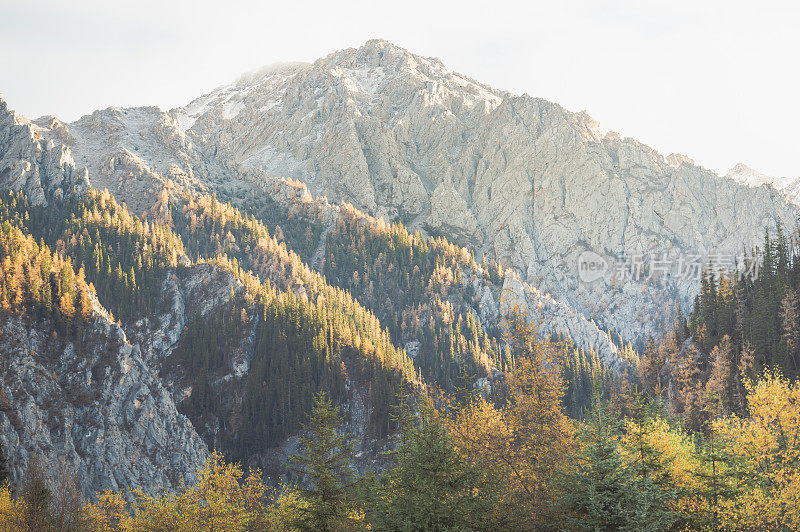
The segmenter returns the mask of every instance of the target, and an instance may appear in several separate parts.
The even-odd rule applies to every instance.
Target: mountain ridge
[[[525,281],[626,339],[640,344],[673,320],[675,306],[687,311],[698,280],[649,279],[649,283],[616,278],[609,272],[594,283],[583,283],[576,271],[581,252],[592,251],[622,272],[632,259],[648,262],[664,256],[673,266],[689,257],[734,256],[759,244],[765,228],[791,227],[797,208],[770,190],[749,190],[698,166],[683,154],[664,156],[632,138],[604,132],[586,112],[574,113],[546,100],[497,90],[447,70],[440,60],[418,56],[382,40],[370,40],[363,47],[341,50],[311,63],[290,63],[255,71],[194,100],[189,106],[164,113],[156,108],[112,109],[96,112],[72,123],[80,138],[94,136],[102,140],[102,149],[75,149],[78,159],[89,167],[94,180],[142,213],[166,178],[234,198],[246,196],[253,184],[285,177],[306,182],[311,195],[351,204],[378,218],[402,222],[412,231],[442,236],[513,268]],[[635,293],[654,317],[651,324],[636,308]],[[139,123],[118,116],[127,113],[147,114],[150,118]],[[114,142],[115,129],[127,131]],[[59,132],[52,128],[45,134],[56,138]]]
[[[738,163],[727,172],[725,177],[747,186],[752,187],[757,187],[767,185],[772,187],[785,195],[789,200],[795,204],[800,204],[800,177],[796,178],[784,177],[776,177],[764,174],[742,163]]]
[[[601,132],[599,124],[585,112],[574,113],[546,100],[492,89],[449,71],[437,60],[423,58],[385,41],[372,40],[360,48],[340,50],[303,67],[275,87],[266,83],[264,92],[248,89],[229,119],[218,108],[198,117],[186,134],[213,145],[217,157],[230,167],[268,178],[278,176],[306,181],[312,194],[351,204],[377,217],[404,222],[412,231],[444,236],[494,260],[505,261],[525,279],[630,339],[640,341],[655,330],[638,318],[628,298],[613,296],[615,283],[609,274],[593,286],[582,285],[574,267],[581,251],[595,251],[611,263],[631,256],[666,257],[674,263],[687,256],[736,255],[759,244],[764,227],[791,226],[797,208],[769,190],[748,191],[678,154],[666,156],[632,138]],[[697,283],[668,281],[668,289],[677,292],[671,304],[687,309]],[[654,294],[646,303],[663,324],[672,316]],[[650,290],[639,282],[636,289]]]

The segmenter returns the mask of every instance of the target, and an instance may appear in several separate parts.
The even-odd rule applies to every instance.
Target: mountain
[[[102,109],[68,124],[50,116],[29,120],[0,103],[0,222],[21,234],[32,250],[41,245],[69,262],[73,277],[86,276],[88,296],[98,309],[92,322],[70,321],[71,335],[64,336],[64,313],[48,303],[30,310],[16,303],[59,295],[66,284],[54,273],[36,285],[18,280],[19,267],[5,262],[7,307],[1,312],[11,367],[0,375],[0,389],[11,399],[0,412],[0,443],[18,465],[13,478],[35,453],[68,460],[88,491],[114,485],[168,487],[177,481],[154,472],[171,459],[171,468],[187,478],[212,447],[280,476],[280,452],[291,447],[317,391],[326,390],[345,411],[349,431],[358,435],[364,465],[376,459],[394,428],[390,414],[400,387],[476,388],[492,398],[510,361],[502,340],[502,316],[514,305],[526,310],[544,335],[569,337],[585,358],[622,372],[632,363],[630,346],[671,327],[677,308],[688,309],[699,279],[658,271],[657,264],[701,266],[707,259],[736,255],[762,241],[764,231],[793,225],[798,209],[773,187],[751,187],[720,177],[680,155],[663,156],[635,140],[604,133],[586,113],[574,113],[545,100],[499,91],[384,41],[370,41],[360,48],[339,51],[311,64],[290,62],[261,69],[167,113],[155,107]],[[131,411],[122,426],[107,426],[114,448],[94,445],[89,428],[109,423],[104,414]],[[138,451],[145,456],[120,473],[108,458]],[[128,359],[135,360],[142,396],[128,392]],[[44,418],[51,439],[37,439],[30,432]],[[44,384],[25,376],[29,366],[49,377]],[[87,388],[71,401],[75,381]],[[71,405],[64,416],[57,407],[65,402]]]
[[[768,185],[779,191],[786,195],[789,200],[795,204],[800,204],[800,178],[776,177],[766,175],[755,170],[741,163],[739,163],[729,170],[725,177],[747,186],[752,187],[758,187]]]
[[[31,123],[9,111],[0,100],[0,181],[6,191],[0,206],[0,271],[0,353],[0,440],[11,470],[11,480],[18,481],[34,454],[55,470],[65,462],[87,493],[97,489],[133,487],[156,488],[178,485],[180,478],[194,479],[197,464],[208,457],[208,450],[188,419],[180,414],[170,392],[145,352],[130,338],[99,301],[94,290],[71,262],[25,230],[22,221],[11,223],[18,197],[39,204],[63,202],[65,197],[90,190],[86,170],[76,170],[67,147],[43,140]],[[8,189],[17,191],[17,196],[8,196]],[[153,338],[150,345],[157,345],[161,339]]]
[[[324,388],[346,412],[350,431],[361,435],[365,463],[376,455],[367,451],[393,427],[389,414],[401,382],[413,388],[420,380],[406,352],[394,345],[376,317],[345,292],[332,287],[271,236],[259,222],[198,191],[161,189],[156,199],[163,200],[146,220],[132,214],[108,192],[94,189],[85,170],[77,172],[70,148],[53,140],[55,127],[45,129],[12,112],[0,101],[0,227],[3,231],[0,270],[0,340],[5,355],[0,374],[0,441],[15,484],[34,455],[44,456],[52,474],[63,460],[88,494],[109,487],[156,489],[175,487],[184,479],[192,479],[211,446],[280,474],[279,446],[298,431],[315,393]],[[247,266],[263,275],[259,278],[240,268],[236,255],[246,247]],[[156,174],[142,172],[142,184],[155,184]]]
[[[61,128],[79,166],[86,165],[98,188],[107,188],[138,213],[152,206],[165,178],[219,196],[245,209],[262,202],[272,188],[259,185],[285,178],[306,182],[311,196],[352,205],[369,215],[403,223],[412,232],[442,237],[511,268],[525,284],[622,339],[639,345],[673,321],[676,306],[686,312],[698,285],[698,265],[722,257],[727,262],[761,242],[764,228],[792,227],[797,209],[774,190],[742,187],[694,164],[687,156],[663,156],[638,141],[602,131],[586,113],[574,113],[545,100],[499,91],[447,69],[439,60],[421,57],[384,41],[374,40],[357,49],[341,50],[315,62],[278,64],[256,71],[166,114],[155,108],[105,109],[71,123],[50,127],[54,119],[36,120],[43,135],[59,143]],[[606,267],[601,277],[586,283],[577,271],[583,252],[595,253]],[[670,275],[658,278],[641,273],[657,263],[670,265]]]
[[[297,212],[305,210],[308,201],[316,201],[306,185],[296,190],[293,184],[270,178],[265,179],[262,173],[239,167],[218,156],[219,149],[193,132],[183,132],[179,126],[181,120],[154,107],[129,109],[113,108],[97,111],[70,124],[63,124],[50,116],[30,123],[30,127],[49,144],[63,147],[79,166],[84,165],[95,187],[109,190],[136,213],[143,214],[153,209],[167,183],[177,183],[189,190],[207,193],[212,192],[246,210],[259,206],[257,214],[263,219],[268,216],[286,232],[287,225],[274,211]],[[487,291],[478,286],[478,312],[490,318],[487,326],[497,326],[500,294],[514,288],[518,301],[526,305],[535,319],[542,322],[542,333],[567,334],[582,348],[593,348],[610,363],[618,366],[617,347],[606,332],[563,300],[551,296],[528,282],[516,282],[509,279],[508,285]],[[311,265],[322,271],[326,240],[321,238],[323,225],[329,227],[346,212],[322,198],[321,214],[316,212],[301,222],[310,225],[296,230],[304,236],[308,228],[317,237],[313,242],[293,240],[290,247]],[[405,338],[402,345],[418,340],[413,338]],[[359,299],[369,306],[369,298],[365,296]]]
[[[266,179],[281,175],[306,182],[311,192],[337,202],[347,202],[372,215],[402,222],[410,229],[441,236],[512,267],[525,280],[628,340],[641,341],[671,321],[676,303],[685,309],[697,288],[696,279],[677,279],[675,273],[665,283],[613,278],[611,266],[595,283],[582,282],[577,271],[578,258],[585,250],[600,254],[608,264],[663,259],[676,267],[688,258],[737,255],[760,242],[764,228],[792,227],[797,210],[773,190],[742,187],[679,156],[665,157],[635,140],[604,132],[587,113],[574,113],[546,100],[500,91],[448,70],[438,59],[420,57],[385,41],[373,40],[358,49],[345,49],[309,64],[279,65],[251,74],[171,112],[188,137],[205,146],[213,160],[233,170]]]

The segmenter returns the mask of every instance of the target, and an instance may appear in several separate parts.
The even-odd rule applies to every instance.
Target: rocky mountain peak
[[[778,177],[771,176],[758,171],[742,163],[738,163],[728,171],[725,177],[743,185],[750,187],[759,187],[765,185],[769,185],[782,193],[791,201],[796,204],[800,205],[800,178]]]
[[[743,163],[738,163],[726,173],[726,177],[748,186],[760,186],[764,184],[778,185],[775,187],[779,189],[779,186],[785,178],[778,178],[764,174],[754,169]]]
[[[351,62],[354,67],[378,68],[393,69],[397,70],[403,67],[412,68],[424,65],[429,67],[436,63],[443,67],[440,60],[429,58],[423,58],[410,52],[403,48],[383,39],[371,39],[359,48],[349,48],[335,52],[315,62],[315,64],[327,65],[334,64],[341,66]]]
[[[667,163],[674,168],[679,168],[682,164],[695,165],[695,161],[687,155],[678,153],[672,153],[665,158]]]
[[[198,155],[187,157],[195,175],[245,175],[258,182],[286,177],[307,183],[311,194],[351,204],[362,211],[431,235],[441,235],[514,268],[523,279],[630,340],[656,332],[660,318],[668,322],[676,304],[686,307],[695,287],[692,280],[671,280],[667,289],[654,289],[650,280],[612,277],[612,269],[633,257],[666,256],[677,264],[681,256],[736,253],[761,241],[764,227],[791,224],[796,211],[779,192],[746,187],[702,168],[684,154],[663,155],[637,140],[601,131],[599,124],[587,112],[572,112],[555,103],[528,95],[515,96],[448,70],[440,60],[420,56],[384,40],[372,40],[359,47],[337,51],[310,64],[280,65],[251,74],[169,112]],[[610,266],[604,280],[586,284],[579,279],[576,262],[584,250],[603,255]],[[225,172],[200,170],[211,162]]]

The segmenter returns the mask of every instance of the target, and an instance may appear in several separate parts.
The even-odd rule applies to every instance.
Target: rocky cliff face
[[[597,123],[585,113],[574,113],[546,100],[504,93],[447,70],[439,60],[418,56],[384,41],[371,41],[359,49],[342,50],[310,64],[284,65],[249,75],[171,112],[190,137],[206,143],[225,166],[272,176],[288,176],[307,182],[313,194],[352,204],[370,213],[406,223],[411,228],[442,235],[511,265],[528,281],[629,339],[642,339],[671,318],[675,304],[686,305],[697,284],[694,279],[678,279],[677,270],[661,278],[633,279],[614,274],[613,266],[592,283],[582,282],[577,270],[577,259],[584,250],[596,253],[608,264],[661,259],[678,269],[684,260],[706,261],[716,255],[732,256],[760,242],[765,227],[793,226],[796,209],[773,189],[745,187],[694,164],[686,156],[664,156],[633,139],[602,133]]]
[[[469,288],[468,293],[454,289],[449,292],[449,300],[454,308],[471,307],[484,327],[498,327],[502,316],[512,306],[517,305],[522,309],[526,309],[531,319],[537,323],[542,335],[565,335],[571,338],[579,348],[596,350],[600,358],[619,370],[625,362],[619,358],[619,349],[607,331],[602,329],[592,320],[563,301],[544,293],[512,271],[505,272],[505,277],[498,286],[488,282],[481,267],[474,269],[462,264],[460,272]],[[252,180],[259,184],[243,202],[255,202],[260,194],[265,194],[286,213],[287,217],[306,218],[309,223],[318,220],[324,226],[319,242],[309,260],[309,265],[319,270],[326,251],[326,233],[339,220],[347,220],[346,207],[332,203],[323,198],[314,198],[305,183],[283,180],[267,180],[263,182]],[[410,353],[419,348],[419,339],[411,339],[413,348],[405,347]]]
[[[154,365],[145,360],[138,345],[131,345],[120,327],[101,313],[97,313],[79,342],[61,341],[49,321],[31,322],[18,316],[3,316],[0,320],[0,351],[3,355],[0,371],[0,441],[11,466],[12,481],[18,482],[32,457],[36,454],[52,472],[63,462],[72,471],[87,494],[108,488],[117,490],[131,488],[154,490],[177,486],[182,478],[191,481],[208,454],[208,449],[187,418],[179,413],[168,389],[162,384]]]
[[[69,141],[69,131],[55,119],[51,119],[49,125],[53,137],[60,137],[60,142],[43,136],[40,131],[40,127],[10,110],[4,100],[0,99],[0,189],[7,189],[23,193],[35,204],[47,204],[47,197],[60,197],[66,192],[79,192],[88,187],[87,169],[77,170],[71,156],[71,149],[64,143]]]
[[[256,168],[237,166],[219,153],[226,149],[197,136],[192,130],[185,134],[179,127],[193,124],[191,116],[178,115],[176,119],[155,107],[126,109],[112,108],[95,112],[71,124],[63,124],[50,116],[31,123],[15,114],[16,120],[30,124],[31,134],[53,149],[63,149],[76,166],[84,165],[83,176],[91,176],[91,184],[97,188],[107,189],[136,213],[145,213],[153,209],[165,187],[177,186],[183,189],[214,193],[243,207],[271,200],[282,206],[288,212],[295,212],[307,202],[317,202],[324,225],[330,227],[341,215],[339,206],[321,198],[315,198],[306,186],[275,179]],[[541,323],[542,333],[567,333],[582,348],[593,348],[610,363],[617,365],[616,347],[606,332],[568,303],[538,289],[518,274],[513,282],[509,281],[507,293],[513,292],[519,296],[516,301],[529,309],[532,317]],[[502,294],[478,285],[480,316],[487,325],[496,325],[499,319]],[[274,67],[266,71],[267,84],[271,86],[288,76],[282,71],[303,68],[303,64]],[[303,258],[319,270],[325,250],[324,232],[314,254]],[[204,117],[211,105],[205,98],[188,107],[194,113]],[[142,323],[148,334],[170,334],[175,344],[179,331],[150,331],[151,323]],[[162,349],[153,346],[151,342],[141,342],[144,353]],[[240,79],[239,85],[252,82],[264,73]],[[448,201],[442,199],[446,208],[440,215],[453,211]],[[223,106],[225,95],[211,102]],[[242,106],[233,102],[228,105]]]

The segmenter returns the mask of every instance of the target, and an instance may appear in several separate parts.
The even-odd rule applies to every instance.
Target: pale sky
[[[585,110],[600,122],[601,128],[636,138],[665,153],[683,152],[705,166],[721,173],[741,161],[767,174],[800,177],[800,66],[800,7],[797,2],[731,1],[602,0],[529,2],[489,1],[341,1],[221,2],[160,0],[116,1],[0,0],[0,93],[10,107],[30,117],[52,114],[67,122],[104,106],[157,105],[168,110],[258,67],[279,61],[312,60],[341,48],[359,46],[371,38],[384,38],[419,54],[441,58],[448,67],[500,89],[546,98],[575,111]]]

